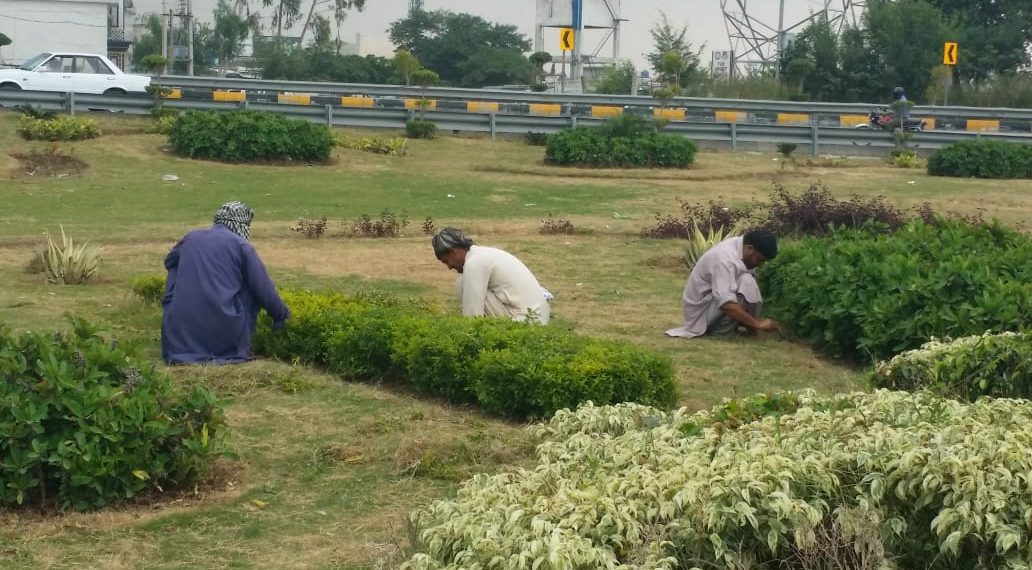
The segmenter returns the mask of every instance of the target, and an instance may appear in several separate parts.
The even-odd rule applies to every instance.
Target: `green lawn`
[[[141,339],[146,353],[157,358],[160,311],[132,297],[128,284],[137,273],[160,274],[163,255],[189,229],[208,225],[216,206],[233,199],[246,200],[257,212],[252,239],[279,286],[348,291],[383,290],[450,300],[454,277],[433,257],[420,225],[429,216],[437,226],[456,225],[475,233],[480,243],[504,247],[522,258],[555,295],[554,317],[587,333],[625,340],[667,353],[675,360],[682,403],[696,409],[727,397],[771,390],[813,388],[826,393],[863,388],[863,372],[816,356],[809,348],[772,337],[749,340],[673,340],[661,333],[680,322],[679,299],[686,275],[680,260],[682,243],[637,238],[656,212],[676,213],[679,198],[702,201],[721,197],[735,204],[766,196],[775,181],[797,191],[820,179],[837,194],[883,195],[903,207],[929,202],[939,210],[978,211],[1013,224],[1032,219],[1032,181],[981,181],[931,178],[919,171],[896,169],[874,160],[821,161],[783,166],[776,155],[701,152],[695,168],[685,171],[563,169],[542,165],[542,149],[511,141],[458,137],[412,142],[408,158],[392,158],[341,149],[330,166],[242,166],[184,160],[167,154],[163,137],[147,134],[148,120],[102,116],[103,138],[56,146],[89,164],[85,173],[61,177],[28,176],[10,154],[51,145],[25,142],[16,136],[17,115],[0,112],[0,268],[9,276],[0,287],[0,319],[16,330],[63,327],[62,314],[75,313],[100,322],[121,337]],[[225,397],[238,460],[223,462],[212,482],[152,504],[131,505],[87,514],[0,513],[0,568],[376,568],[396,565],[409,543],[407,515],[412,509],[449,494],[469,475],[526,460],[532,449],[520,427],[459,408],[373,386],[346,384],[317,371],[269,361],[236,367],[175,369],[177,382],[204,382]],[[60,224],[78,240],[87,239],[104,246],[104,265],[97,283],[81,287],[49,286],[23,268]],[[408,216],[404,237],[378,240],[345,237],[352,221],[361,214],[377,215],[385,209]],[[308,241],[289,228],[301,216],[330,218],[328,236]],[[579,232],[571,236],[544,236],[537,230],[548,215],[573,221]],[[164,174],[176,174],[178,181],[162,182]]]

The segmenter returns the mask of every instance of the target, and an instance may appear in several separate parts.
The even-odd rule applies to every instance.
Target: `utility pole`
[[[186,0],[186,15],[185,13],[186,22],[188,54],[188,75],[193,77],[194,73],[194,20],[192,10],[192,0]]]
[[[170,10],[168,4],[168,0],[162,0],[161,25],[161,56],[167,60],[163,71],[164,75],[169,73],[169,63],[170,59],[168,51],[168,32],[171,20]]]
[[[571,78],[576,81],[581,81],[583,73],[582,48],[583,10],[583,0],[572,0],[572,27],[574,30],[574,45],[571,57]]]
[[[775,79],[780,80],[780,69],[783,57],[784,43],[784,22],[785,0],[780,0],[779,20],[777,34],[777,58],[775,62]]]

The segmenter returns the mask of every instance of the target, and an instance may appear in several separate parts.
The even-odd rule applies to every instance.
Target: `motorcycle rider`
[[[910,117],[910,104],[906,97],[904,89],[901,87],[896,87],[893,91],[893,97],[894,101],[892,105],[901,124],[905,124]]]

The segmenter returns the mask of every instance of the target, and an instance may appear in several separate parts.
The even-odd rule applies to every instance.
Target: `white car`
[[[118,95],[144,92],[152,79],[148,76],[125,74],[107,58],[96,54],[72,53],[42,53],[28,60],[19,67],[11,69],[0,69],[0,89],[70,92],[95,94]]]

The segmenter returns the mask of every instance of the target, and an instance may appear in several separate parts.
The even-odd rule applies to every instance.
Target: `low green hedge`
[[[161,302],[165,293],[166,280],[164,276],[146,275],[138,275],[133,278],[131,286],[133,293],[142,300],[147,303],[157,304]]]
[[[432,139],[436,136],[438,129],[437,125],[431,121],[422,119],[413,119],[405,123],[406,132],[410,138],[423,139]]]
[[[73,319],[73,332],[48,335],[33,333],[14,335],[0,328],[0,442],[0,505],[59,506],[80,509],[94,508],[149,492],[185,487],[205,473],[213,457],[226,452],[226,428],[222,406],[205,388],[196,386],[184,391],[176,390],[167,376],[158,373],[124,345],[104,340],[87,323]]]
[[[20,123],[18,131],[23,138],[29,140],[60,141],[74,141],[95,138],[100,136],[101,132],[95,121],[89,117],[59,116],[48,118],[38,118],[23,114],[20,118]]]
[[[974,139],[952,144],[937,151],[929,158],[927,168],[929,175],[960,177],[995,178],[999,179],[1032,178],[1032,145],[1021,143],[1011,143],[988,139]]]
[[[169,142],[175,153],[192,158],[208,159],[230,162],[243,162],[267,160],[293,160],[311,162],[324,162],[328,160],[335,142],[328,126],[290,118],[273,113],[239,110],[225,113],[210,111],[189,111],[178,116],[169,133]]]
[[[870,381],[876,387],[907,390],[930,389],[943,396],[973,401],[982,396],[1032,399],[1032,333],[1011,333],[987,334],[965,337],[946,342],[934,340],[915,350],[905,352],[879,364],[870,375]]]
[[[1025,330],[1032,326],[1032,239],[999,225],[971,225],[958,221],[939,221],[933,225],[913,221],[895,233],[881,235],[863,230],[838,230],[826,238],[808,238],[796,243],[785,244],[777,258],[766,265],[758,274],[769,314],[791,330],[831,354],[871,363],[920,346],[930,338],[958,337],[979,334],[987,330]]]
[[[650,167],[687,168],[693,163],[697,148],[694,142],[678,135],[649,132],[633,133],[629,135],[613,134],[603,129],[580,126],[562,131],[548,137],[546,145],[546,161],[561,165],[584,165],[610,167]]]
[[[293,361],[298,360],[322,366],[350,380],[389,380],[403,383],[418,392],[438,396],[454,402],[477,404],[492,414],[520,418],[548,416],[558,409],[572,408],[587,400],[602,403],[633,401],[668,407],[676,401],[672,364],[668,358],[634,346],[577,335],[563,329],[495,319],[474,319],[444,314],[442,308],[425,302],[287,291],[283,296],[293,315],[283,330],[273,332],[267,317],[262,320],[253,341],[254,352]]]

